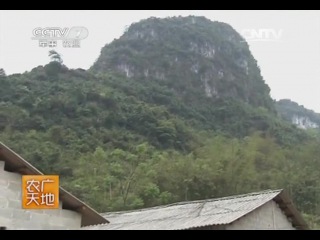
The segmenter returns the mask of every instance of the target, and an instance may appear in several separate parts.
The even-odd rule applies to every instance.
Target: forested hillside
[[[123,36],[104,47],[98,59],[88,71],[81,69],[70,69],[55,58],[45,66],[38,66],[26,74],[0,75],[0,139],[43,172],[61,175],[62,186],[101,212],[139,208],[185,200],[212,198],[261,190],[284,188],[288,190],[300,210],[305,213],[312,226],[316,227],[320,213],[320,176],[317,169],[320,165],[319,139],[317,135],[299,128],[277,116],[276,107],[269,94],[270,89],[262,78],[258,65],[241,36],[227,24],[210,21],[202,17],[180,17],[164,19],[152,18],[133,24]]]
[[[307,109],[303,106],[299,105],[299,104],[288,99],[282,99],[276,102],[276,108],[278,112],[280,117],[281,117],[285,120],[294,124],[301,128],[306,129],[318,129],[319,131],[320,123],[320,114],[308,109]]]

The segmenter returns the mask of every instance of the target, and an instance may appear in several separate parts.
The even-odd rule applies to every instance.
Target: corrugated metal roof
[[[172,230],[187,229],[208,226],[229,224],[249,213],[273,199],[283,191],[281,190],[270,190],[266,191],[222,198],[188,202],[184,202],[168,205],[132,211],[107,213],[103,214],[102,215],[109,220],[110,224],[91,226],[87,227],[83,229],[100,230],[154,230],[158,229],[165,230]]]

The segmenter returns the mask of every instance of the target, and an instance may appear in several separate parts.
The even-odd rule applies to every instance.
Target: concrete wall
[[[76,212],[62,209],[62,205],[60,203],[60,209],[38,210],[26,210],[22,209],[21,190],[21,175],[19,174],[4,171],[4,162],[0,160],[0,227],[3,226],[7,227],[7,230],[16,229],[33,229],[37,230],[46,229],[80,229],[81,223],[81,214]]]
[[[282,211],[274,201],[270,201],[264,205],[240,219],[231,224],[226,227],[227,230],[294,230],[294,228],[285,215]]]

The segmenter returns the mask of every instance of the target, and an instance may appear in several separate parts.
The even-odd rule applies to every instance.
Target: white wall
[[[13,229],[33,229],[37,230],[46,229],[52,230],[53,229],[80,229],[81,223],[81,214],[68,210],[63,210],[60,203],[60,209],[38,210],[28,210],[22,209],[21,190],[21,176],[20,174],[4,171],[4,162],[0,160],[0,226],[5,226],[8,230]]]
[[[274,201],[270,201],[247,215],[231,224],[226,227],[227,230],[294,230],[294,228],[285,215],[279,207]]]

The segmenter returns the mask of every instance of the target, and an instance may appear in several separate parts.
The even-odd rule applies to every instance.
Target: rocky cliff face
[[[316,123],[312,121],[311,121],[309,117],[303,116],[293,115],[291,121],[294,124],[300,128],[304,129],[317,128],[320,126]]]
[[[125,75],[130,80],[147,79],[151,81],[158,81],[161,85],[165,85],[172,89],[181,96],[187,95],[194,91],[214,100],[230,98],[245,102],[255,106],[260,106],[269,109],[273,109],[273,103],[269,95],[270,90],[263,79],[256,61],[251,54],[247,44],[241,36],[230,25],[219,22],[213,22],[203,17],[178,17],[163,19],[151,18],[131,25],[125,33],[118,39],[107,45],[102,49],[101,54],[91,70],[97,73],[112,71]]]
[[[320,124],[320,114],[316,113],[313,111],[305,108],[297,103],[292,101],[288,99],[283,99],[276,102],[276,108],[279,115],[281,117],[285,120],[292,123],[293,124],[300,128],[305,129],[315,128],[319,128]]]

